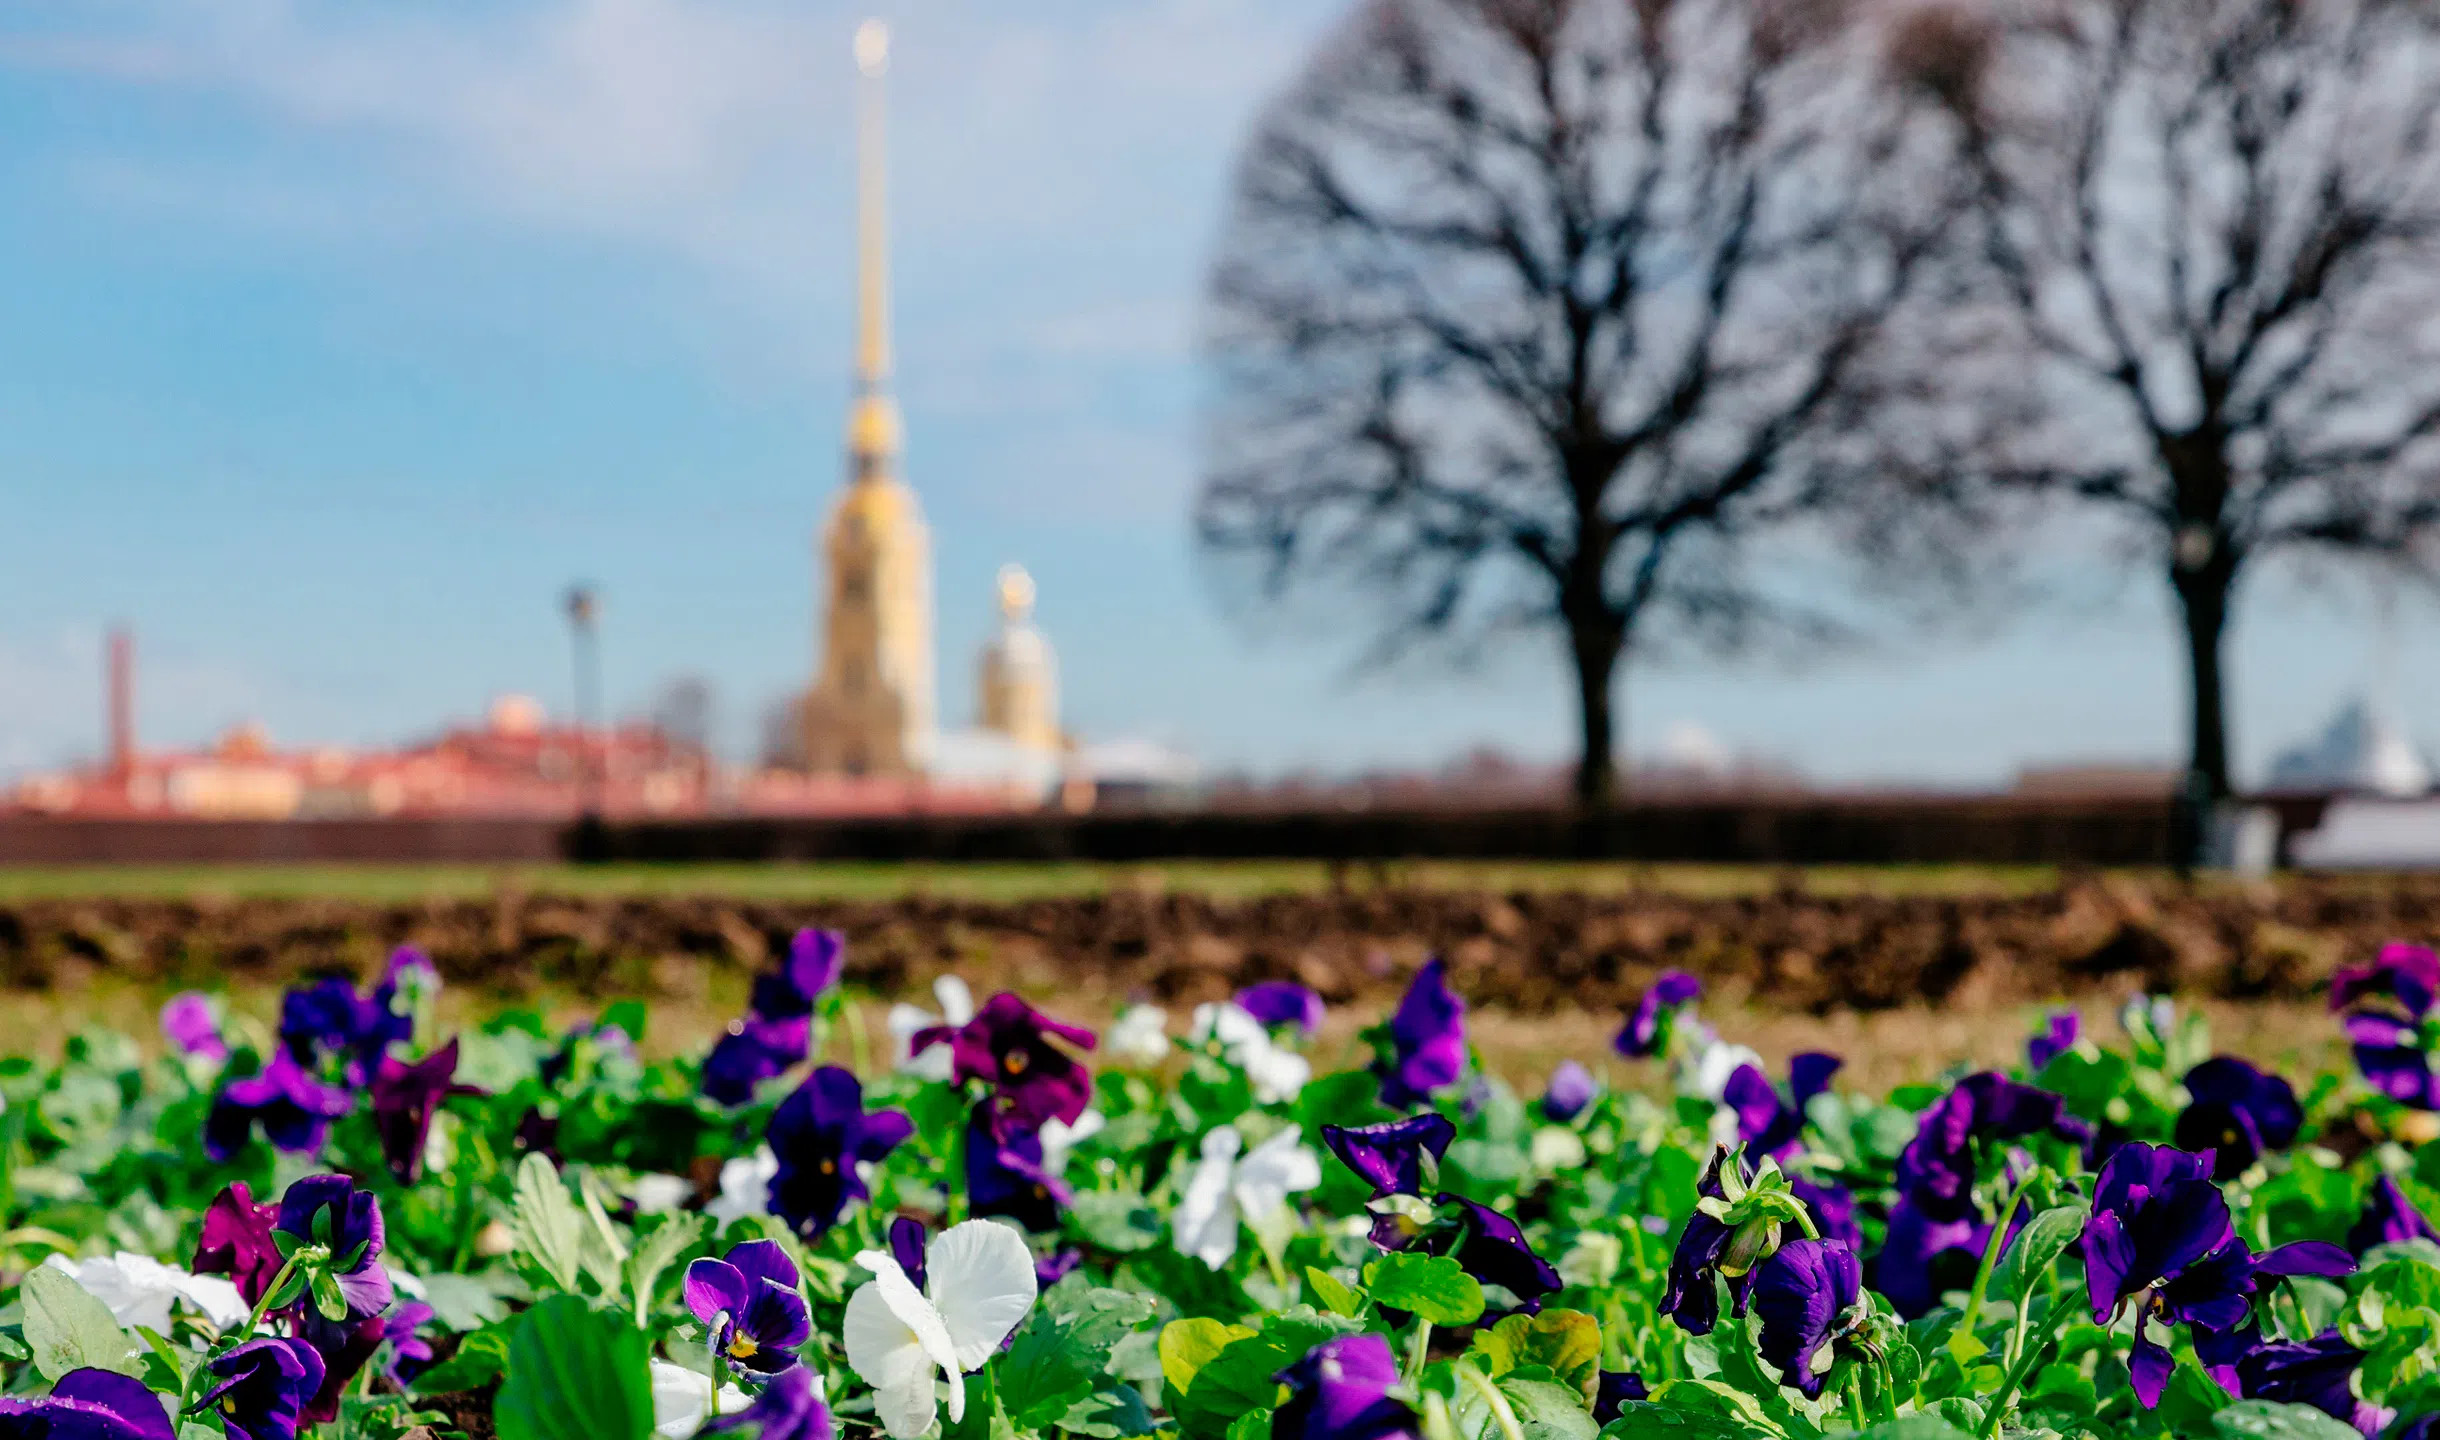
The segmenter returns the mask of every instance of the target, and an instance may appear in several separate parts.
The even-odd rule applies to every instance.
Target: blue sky
[[[602,587],[611,699],[627,710],[682,672],[710,679],[740,748],[755,713],[811,669],[812,536],[838,479],[849,314],[851,29],[863,10],[816,0],[90,1],[0,14],[0,551],[0,772],[94,749],[101,629],[121,617],[139,630],[145,738],[181,744],[258,716],[283,740],[369,743],[421,734],[509,689],[564,703],[568,662],[554,597],[580,575]],[[945,713],[964,717],[998,563],[1032,567],[1079,731],[1167,738],[1223,768],[1427,762],[1484,741],[1535,757],[1564,753],[1570,729],[1556,657],[1527,646],[1477,674],[1347,681],[1348,647],[1255,632],[1225,616],[1186,532],[1195,461],[1194,316],[1236,141],[1337,8],[1299,0],[911,0],[881,9],[898,30],[891,103],[898,342],[910,471],[935,527]],[[1797,672],[1705,667],[1631,676],[1627,726],[1637,748],[1680,721],[1834,779],[2000,780],[2022,759],[2171,755],[2181,713],[2166,621],[2149,587],[2074,585],[2084,599],[1998,632],[1898,644]],[[2283,585],[2254,591],[2238,637],[2238,744],[2250,764],[2315,725],[2369,667],[2360,602]],[[2402,697],[2417,722],[2440,698],[2410,667]],[[2418,614],[2404,625],[2410,658],[2432,634]]]

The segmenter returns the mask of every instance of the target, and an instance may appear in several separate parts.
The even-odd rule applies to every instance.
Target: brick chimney
[[[133,643],[129,632],[124,625],[113,627],[108,636],[107,684],[109,768],[112,778],[123,785],[135,773],[136,743],[133,714]]]

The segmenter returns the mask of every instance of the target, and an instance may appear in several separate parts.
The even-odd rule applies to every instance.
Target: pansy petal
[[[927,1253],[928,1287],[931,1299],[954,1344],[958,1368],[970,1371],[981,1367],[1022,1320],[1038,1296],[1032,1256],[1021,1234],[1010,1226],[991,1220],[971,1220],[949,1228],[933,1239]]]
[[[846,1308],[842,1328],[843,1345],[850,1365],[873,1389],[876,1413],[887,1433],[897,1440],[915,1440],[932,1426],[936,1411],[934,1379],[939,1367],[915,1330],[896,1313],[878,1280],[855,1291]]]

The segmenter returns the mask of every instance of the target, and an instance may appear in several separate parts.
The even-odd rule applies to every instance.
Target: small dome
[[[530,736],[540,732],[545,722],[545,712],[540,702],[533,697],[521,694],[504,694],[493,700],[487,715],[488,728],[494,734],[506,736]]]

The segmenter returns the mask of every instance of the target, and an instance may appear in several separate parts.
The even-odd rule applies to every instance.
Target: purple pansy
[[[1649,1387],[1638,1372],[1601,1370],[1598,1375],[1596,1395],[1592,1413],[1596,1425],[1605,1426],[1618,1418],[1626,1403],[1649,1400]]]
[[[995,1111],[987,1104],[978,1104],[970,1114],[966,1137],[965,1164],[968,1202],[973,1215],[1009,1218],[1026,1230],[1057,1230],[1060,1213],[1073,1197],[1070,1188],[1044,1165],[1044,1147],[1038,1131],[1009,1114]]]
[[[302,1418],[307,1424],[320,1425],[336,1419],[349,1389],[387,1339],[386,1321],[376,1315],[332,1323],[309,1304],[298,1307],[291,1315],[292,1335],[312,1348],[322,1361],[322,1380],[303,1405]]]
[[[1035,1273],[1038,1290],[1047,1290],[1077,1269],[1085,1257],[1081,1249],[1071,1247],[1054,1250],[1035,1259]]]
[[[275,1229],[300,1241],[326,1245],[330,1253],[330,1268],[353,1319],[379,1315],[394,1299],[388,1272],[379,1262],[384,1240],[384,1226],[378,1199],[369,1191],[359,1189],[344,1175],[307,1176],[292,1183],[280,1198]]]
[[[1317,1033],[1326,1009],[1319,995],[1309,988],[1291,981],[1273,980],[1258,983],[1240,990],[1233,1002],[1268,1029],[1293,1024],[1306,1036]]]
[[[1321,1126],[1321,1135],[1327,1148],[1373,1188],[1373,1199],[1395,1194],[1421,1194],[1425,1156],[1438,1162],[1455,1137],[1455,1124],[1442,1115],[1427,1113],[1395,1121],[1359,1127]]]
[[[279,1037],[300,1064],[316,1067],[325,1055],[344,1058],[348,1083],[363,1085],[391,1044],[411,1038],[414,1020],[394,1007],[401,984],[425,984],[438,977],[428,957],[414,947],[400,947],[389,960],[382,982],[369,994],[360,994],[347,978],[327,977],[287,992],[283,1000]]]
[[[1725,1222],[1698,1209],[1689,1216],[1672,1257],[1659,1310],[1691,1335],[1709,1334],[1719,1319],[1714,1277],[1721,1274],[1721,1259],[1735,1233]],[[1736,1163],[1724,1147],[1717,1149],[1698,1182],[1699,1196],[1724,1199],[1726,1194],[1720,1178],[1723,1165]],[[1728,1276],[1734,1315],[1744,1316],[1752,1277],[1750,1270]]]
[[[1002,992],[986,1002],[971,1020],[961,1026],[934,1026],[916,1032],[910,1039],[911,1050],[918,1054],[937,1044],[950,1044],[956,1081],[979,1080],[993,1085],[998,1106],[1024,1126],[1037,1126],[1051,1117],[1073,1125],[1092,1099],[1090,1073],[1071,1055],[1051,1042],[1054,1038],[1090,1051],[1098,1039],[1092,1030],[1059,1022],[1042,1015],[1013,994]]]
[[[1844,1063],[1839,1057],[1818,1052],[1804,1052],[1790,1059],[1790,1091],[1784,1097],[1762,1070],[1750,1064],[1739,1066],[1730,1076],[1722,1092],[1722,1100],[1737,1114],[1739,1137],[1746,1142],[1748,1154],[1786,1159],[1799,1148],[1805,1121],[1805,1107],[1813,1097],[1826,1091],[1832,1078]]]
[[[1820,1351],[1849,1325],[1862,1292],[1861,1266],[1853,1253],[1837,1242],[1797,1239],[1786,1242],[1756,1268],[1749,1299],[1762,1324],[1756,1347],[1763,1358],[1782,1370],[1782,1380],[1811,1399],[1820,1395],[1823,1380],[1815,1364]]]
[[[2083,1124],[2064,1114],[2062,1098],[1987,1071],[1969,1075],[1921,1116],[1916,1136],[1905,1147],[1896,1163],[1896,1188],[1932,1219],[1946,1221],[1972,1217],[1979,1148],[1984,1144],[2047,1132],[2080,1142],[2090,1138]]]
[[[322,1083],[309,1074],[289,1051],[280,1048],[258,1074],[226,1082],[207,1113],[202,1138],[206,1153],[215,1161],[226,1162],[244,1146],[256,1125],[276,1148],[293,1153],[315,1153],[324,1144],[330,1123],[353,1109],[353,1098],[345,1091]]]
[[[1375,1334],[1358,1334],[1326,1340],[1274,1377],[1290,1388],[1290,1396],[1271,1416],[1271,1440],[1388,1440],[1392,1437],[1416,1437],[1421,1430],[1413,1409],[1388,1394],[1401,1378],[1386,1338]]]
[[[787,958],[777,969],[757,976],[751,992],[750,1010],[757,1016],[772,1022],[810,1017],[819,997],[837,983],[844,969],[845,937],[837,930],[801,928],[793,935]]]
[[[1950,1220],[1934,1219],[1903,1194],[1891,1205],[1885,1238],[1872,1263],[1872,1287],[1890,1301],[1899,1316],[1912,1320],[1932,1311],[1946,1292],[1969,1287],[1991,1235],[1991,1225],[1974,1216]],[[2012,1229],[2024,1223],[2020,1212]]]
[[[2329,1006],[2334,1013],[2362,999],[2377,997],[2391,998],[2417,1019],[2430,1013],[2440,995],[2440,955],[2428,947],[2393,941],[2382,949],[2372,965],[2340,968],[2333,978]]]
[[[926,1228],[920,1220],[900,1215],[892,1220],[887,1233],[890,1253],[910,1282],[919,1290],[924,1288],[928,1280],[927,1257],[928,1240]]]
[[[2188,1323],[2199,1332],[2233,1333],[2247,1321],[2253,1296],[2266,1277],[2346,1274],[2354,1261],[2336,1246],[2320,1242],[2296,1242],[2257,1256],[2235,1235],[2226,1202],[2209,1176],[2211,1157],[2132,1141],[2115,1152],[2099,1174],[2082,1247],[2095,1323],[2113,1324],[2129,1300],[2136,1302],[2137,1322],[2129,1366],[2135,1391],[2146,1408],[2156,1404],[2174,1365],[2169,1352],[2150,1336],[2148,1322]]]
[[[774,1375],[745,1409],[706,1421],[697,1434],[709,1435],[748,1425],[756,1426],[758,1440],[834,1440],[834,1423],[823,1399],[817,1378],[809,1368],[800,1365]]]
[[[795,1350],[812,1338],[809,1309],[799,1290],[801,1276],[784,1249],[774,1240],[754,1240],[732,1247],[722,1259],[696,1259],[685,1273],[683,1293],[688,1309],[710,1334],[713,1352],[736,1370],[767,1377],[798,1364]]]
[[[1599,1093],[1598,1084],[1590,1071],[1573,1059],[1560,1061],[1551,1072],[1540,1107],[1546,1119],[1562,1124],[1575,1120]]]
[[[1672,969],[1664,972],[1641,997],[1614,1042],[1616,1053],[1629,1058],[1648,1058],[1660,1052],[1667,1040],[1667,1027],[1677,1009],[1698,999],[1702,992],[1700,982],[1686,972]]]
[[[775,1107],[765,1133],[779,1167],[767,1187],[770,1209],[801,1235],[818,1235],[836,1224],[849,1201],[866,1199],[869,1193],[857,1169],[858,1162],[878,1162],[913,1132],[912,1123],[902,1111],[886,1110],[868,1113],[863,1108],[861,1085],[851,1072],[836,1066],[820,1067]]]
[[[2348,1015],[2343,1022],[2360,1072],[2373,1089],[2395,1101],[2424,1110],[2440,1109],[2440,1076],[2436,1076],[2422,1044],[2419,1028],[2386,1013],[2366,1012]]]
[[[220,1032],[213,1002],[202,992],[188,991],[174,996],[161,1007],[159,1022],[163,1036],[183,1054],[210,1060],[226,1060],[230,1048]]]
[[[751,1014],[733,1023],[704,1059],[700,1086],[705,1097],[720,1105],[742,1105],[751,1100],[761,1083],[778,1077],[808,1057],[810,1024],[802,1020],[768,1021]]]
[[[30,1440],[172,1440],[175,1430],[161,1398],[135,1378],[96,1368],[78,1368],[61,1376],[47,1398],[29,1400],[15,1397],[0,1398],[0,1432]]]
[[[293,1440],[310,1402],[323,1385],[326,1369],[323,1357],[306,1341],[288,1338],[260,1338],[241,1345],[211,1360],[206,1367],[213,1379],[198,1402],[220,1413],[219,1418],[232,1440]]]
[[[1462,1213],[1458,1226],[1438,1229],[1419,1246],[1427,1253],[1452,1255],[1478,1283],[1503,1287],[1518,1299],[1520,1312],[1537,1313],[1544,1297],[1563,1286],[1556,1269],[1535,1252],[1515,1221],[1481,1204],[1444,1191],[1435,1197],[1437,1204],[1458,1206]]]
[[[372,1114],[386,1165],[401,1183],[412,1183],[420,1173],[433,1117],[444,1098],[457,1095],[484,1095],[478,1087],[453,1083],[459,1057],[458,1041],[454,1038],[421,1061],[410,1063],[386,1055],[379,1061],[370,1090]]]
[[[2026,1046],[2029,1069],[2037,1074],[2059,1055],[2073,1048],[2080,1038],[2080,1015],[2073,1010],[2052,1012],[2046,1018],[2044,1028],[2030,1037]]]
[[[2215,1157],[2213,1179],[2225,1181],[2243,1173],[2267,1150],[2280,1150],[2292,1145],[2305,1117],[2291,1086],[2283,1077],[2266,1074],[2242,1059],[2219,1055],[2196,1065],[2183,1079],[2192,1101],[2176,1121],[2174,1140],[2179,1149],[2212,1152]]]
[[[1836,1240],[1854,1249],[1861,1249],[1862,1233],[1855,1211],[1856,1203],[1853,1195],[1846,1187],[1833,1183],[1817,1183],[1798,1174],[1788,1176],[1789,1191],[1803,1202],[1813,1218],[1822,1238]]]
[[[2357,1398],[2350,1383],[2367,1354],[2332,1329],[2308,1341],[2258,1341],[2233,1367],[2238,1392],[2243,1398],[2309,1406],[2350,1425],[2366,1436],[2377,1435],[2392,1413]]]
[[[2391,1177],[2382,1174],[2367,1191],[2361,1214],[2346,1236],[2346,1247],[2359,1257],[2377,1245],[2419,1239],[2440,1243],[2440,1234]]]
[[[1388,1023],[1389,1053],[1376,1061],[1374,1068],[1381,1085],[1381,1101],[1388,1109],[1404,1111],[1428,1102],[1432,1092],[1454,1085],[1463,1073],[1466,1057],[1464,1020],[1465,1004],[1446,984],[1444,961],[1434,956],[1418,971]]]
[[[435,1352],[431,1343],[418,1332],[436,1316],[433,1307],[420,1301],[401,1301],[381,1318],[384,1338],[389,1346],[389,1360],[382,1373],[389,1381],[402,1389],[433,1362]]]
[[[225,1187],[205,1210],[200,1241],[190,1268],[194,1274],[226,1274],[249,1305],[259,1303],[285,1263],[273,1237],[279,1211],[276,1203],[255,1203],[248,1186],[240,1180]]]

